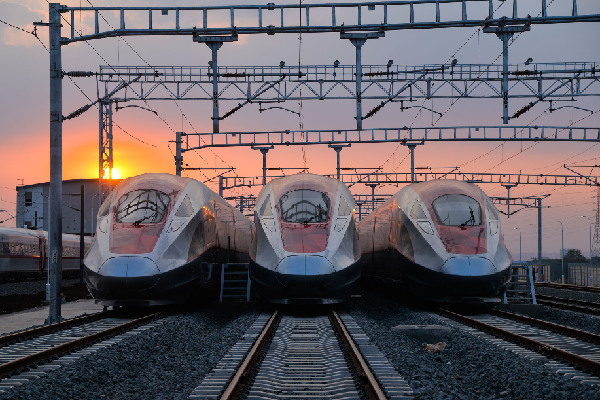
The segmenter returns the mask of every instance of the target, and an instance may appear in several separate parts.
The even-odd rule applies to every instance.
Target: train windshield
[[[440,224],[448,226],[474,226],[481,225],[481,208],[479,203],[474,199],[468,196],[460,194],[448,194],[436,198],[432,203],[435,213]]]
[[[168,209],[170,199],[168,195],[159,191],[151,189],[144,189],[142,190],[134,190],[120,197],[117,203],[116,217],[116,221],[120,223],[129,223],[135,225],[153,223],[158,223],[162,221]]]
[[[283,221],[294,223],[321,223],[327,221],[329,212],[330,200],[327,195],[321,192],[313,190],[302,189],[289,192],[283,195],[280,199],[280,208]]]

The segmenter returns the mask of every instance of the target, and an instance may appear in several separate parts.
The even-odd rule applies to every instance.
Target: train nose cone
[[[326,258],[321,256],[309,255],[300,255],[296,256],[289,256],[284,258],[279,264],[276,270],[278,273],[286,275],[311,276],[330,274],[336,271],[333,266]]]
[[[497,272],[495,266],[491,261],[484,257],[462,256],[449,258],[444,264],[441,269],[441,272],[444,273],[461,276],[480,276],[493,274]]]
[[[102,292],[111,292],[108,297],[131,297],[134,293],[148,290],[155,286],[159,278],[160,271],[154,261],[145,257],[132,257],[125,256],[111,258],[102,265],[98,272],[99,280],[104,283]]]

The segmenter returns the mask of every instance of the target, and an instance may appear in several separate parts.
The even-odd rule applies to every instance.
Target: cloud
[[[18,2],[0,0],[0,15],[2,15],[2,20],[6,22],[30,32],[34,31],[33,21],[48,21],[48,12],[43,10],[40,1]],[[31,34],[10,26],[3,25],[2,34],[2,44],[9,46],[16,46],[33,47],[39,45],[39,41]],[[38,31],[39,38],[45,43],[49,42],[47,28],[43,28]]]

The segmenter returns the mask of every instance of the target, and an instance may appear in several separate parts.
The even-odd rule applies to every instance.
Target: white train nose
[[[275,271],[281,274],[287,275],[310,276],[331,274],[335,272],[333,265],[325,258],[321,256],[311,255],[295,255],[286,257],[280,262]]]
[[[98,273],[102,278],[115,280],[115,284],[125,290],[145,290],[154,286],[159,278],[160,271],[154,261],[148,258],[144,257],[121,256],[108,259],[100,268]]]
[[[481,276],[493,274],[498,272],[495,266],[491,261],[484,257],[470,256],[459,256],[450,258],[442,265],[441,272],[443,273],[461,276]]]

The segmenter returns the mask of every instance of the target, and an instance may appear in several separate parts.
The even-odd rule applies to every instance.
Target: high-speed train
[[[260,299],[276,302],[289,303],[307,302],[329,303],[342,301],[348,297],[352,284],[360,277],[360,251],[354,217],[354,200],[348,188],[338,180],[311,174],[302,173],[273,180],[263,188],[256,201],[255,224],[256,232],[251,246],[249,271],[253,292]]]
[[[407,185],[359,223],[358,227],[362,254],[362,274],[367,277],[375,277],[399,288],[410,295],[435,301],[470,302],[497,301],[504,291],[509,278],[512,259],[505,245],[500,227],[499,213],[484,192],[474,184],[453,180],[435,180]]]
[[[99,210],[96,239],[85,258],[85,281],[92,295],[99,302],[106,306],[157,305],[183,302],[203,291],[208,283],[216,281],[220,275],[220,268],[212,268],[212,263],[237,262],[247,262],[252,233],[252,223],[237,210],[199,181],[174,175],[153,173],[141,175],[124,180],[111,193]]]
[[[48,265],[47,247],[48,243],[48,231],[6,227],[0,227],[0,281],[9,280],[16,280],[30,278],[40,278],[46,276]],[[63,234],[62,245],[62,268],[64,276],[78,276],[80,269],[80,236],[73,234]],[[92,237],[84,237],[84,246],[87,250],[91,245]]]

